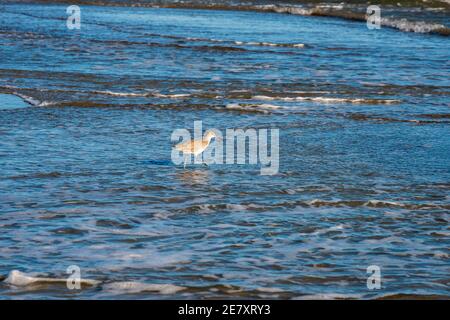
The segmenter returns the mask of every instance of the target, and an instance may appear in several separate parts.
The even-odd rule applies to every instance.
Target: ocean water
[[[81,30],[66,28],[66,5],[0,4],[0,281],[0,299],[90,298],[175,299],[194,298],[274,298],[291,299],[314,298],[449,298],[450,126],[449,38],[427,33],[404,32],[389,27],[369,31],[365,23],[333,18],[241,10],[214,10],[96,6],[81,6]],[[280,173],[270,176],[260,175],[260,165],[173,165],[171,134],[177,128],[192,129],[195,121],[203,120],[203,128],[280,129]],[[67,267],[77,265],[85,282],[81,291],[66,288]],[[367,289],[367,267],[378,266],[381,271],[381,289]]]

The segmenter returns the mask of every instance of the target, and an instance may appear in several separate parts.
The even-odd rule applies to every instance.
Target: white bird
[[[182,152],[184,156],[184,169],[186,166],[187,159],[192,153],[195,158],[200,154],[204,152],[210,144],[210,143],[213,138],[217,138],[215,132],[211,131],[207,131],[202,139],[195,139],[180,143],[174,146],[175,149]]]

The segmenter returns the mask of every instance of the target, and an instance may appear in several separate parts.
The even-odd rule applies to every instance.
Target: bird
[[[205,134],[203,138],[199,139],[194,139],[184,142],[179,143],[173,147],[177,150],[182,152],[184,156],[184,169],[186,166],[187,159],[192,153],[195,158],[200,154],[204,152],[210,144],[211,140],[215,137],[217,140],[217,136],[214,131],[209,130]]]

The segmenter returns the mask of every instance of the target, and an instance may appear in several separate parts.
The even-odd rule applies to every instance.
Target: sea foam
[[[152,292],[157,292],[163,294],[173,294],[186,289],[183,287],[170,284],[151,284],[138,282],[128,281],[126,282],[114,282],[103,285],[103,290],[116,292],[121,293],[129,293]]]
[[[60,278],[36,277],[22,272],[17,270],[12,270],[4,281],[5,283],[16,286],[26,286],[40,284],[52,284],[50,283],[59,284],[66,284],[68,279]],[[79,284],[93,286],[99,284],[100,282],[95,280],[85,279],[81,279]]]
[[[324,97],[305,97],[301,96],[293,97],[285,97],[257,95],[252,97],[252,99],[257,100],[262,100],[271,101],[276,100],[289,102],[302,101],[308,101],[320,103],[342,103],[363,104],[388,104],[399,103],[399,100],[389,99],[377,99],[355,98],[346,98]]]

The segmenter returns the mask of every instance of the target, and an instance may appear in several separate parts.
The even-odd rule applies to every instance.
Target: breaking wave
[[[442,35],[449,36],[450,34],[450,28],[447,27],[441,24],[436,23],[432,23],[421,21],[410,21],[405,18],[401,19],[387,18],[381,18],[381,25],[384,26],[398,29],[402,31],[408,32],[423,33],[434,33]]]
[[[342,18],[345,19],[359,21],[366,21],[366,17],[365,13],[352,11],[348,10],[344,10],[344,6],[340,5],[321,5],[310,8],[305,8],[294,6],[272,5],[269,5],[254,6],[256,10],[298,15],[309,16],[318,16]],[[433,33],[445,36],[450,36],[450,28],[449,28],[442,24],[422,21],[412,21],[405,18],[400,19],[391,17],[389,18],[381,18],[381,25],[387,27],[394,28],[405,32],[428,33]]]
[[[297,101],[309,101],[321,103],[344,103],[365,104],[388,104],[399,103],[399,100],[387,99],[376,99],[354,98],[346,98],[324,97],[275,97],[259,95],[257,96],[253,96],[252,99],[259,100],[269,100],[267,101],[277,100],[290,102]]]
[[[105,91],[94,91],[91,93],[97,94],[108,95],[112,96],[127,97],[144,97],[149,95],[149,93],[133,93],[119,92],[115,92],[107,90]]]
[[[162,38],[172,39],[190,43],[197,42],[203,42],[215,44],[231,44],[239,46],[261,46],[274,47],[297,48],[304,48],[306,45],[303,43],[281,43],[267,42],[247,41],[216,39],[209,38],[189,37],[178,36],[162,34],[152,33],[146,33],[147,36]],[[223,48],[231,50],[240,50],[239,48],[227,47],[220,47],[214,46],[212,47],[205,47],[208,48]],[[198,46],[192,48],[196,48],[205,48],[203,47],[199,46]],[[152,45],[156,45],[153,42]]]
[[[235,110],[247,112],[253,112],[268,113],[275,110],[281,109],[283,107],[279,106],[270,104],[249,104],[235,103],[231,103],[226,105],[226,109],[233,110]]]
[[[6,283],[15,286],[20,286],[18,287],[25,286],[35,285],[50,284],[66,284],[68,279],[59,278],[37,277],[21,272],[17,270],[12,270],[4,281]],[[80,284],[83,285],[94,286],[100,283],[99,281],[88,279],[80,279]]]
[[[128,293],[155,292],[168,295],[170,294],[174,294],[185,289],[185,287],[169,284],[151,284],[139,282],[128,281],[126,282],[116,282],[108,283],[102,286],[103,290],[110,291],[117,293]]]
[[[50,106],[58,103],[51,101],[41,101],[35,98],[22,94],[15,92],[12,93],[25,101],[27,103],[33,106],[43,107],[46,106]]]
[[[238,41],[234,41],[234,44],[239,45],[258,46],[278,47],[282,47],[299,48],[304,48],[305,46],[305,44],[301,43],[292,43],[294,44],[286,43],[281,43],[261,42],[248,42]]]
[[[415,203],[379,200],[372,199],[370,200],[331,200],[314,199],[310,200],[302,200],[281,202],[272,204],[262,205],[253,203],[241,204],[206,204],[189,206],[179,210],[179,212],[198,213],[211,213],[217,211],[227,211],[231,212],[248,211],[269,211],[281,208],[289,208],[294,209],[300,207],[312,207],[316,208],[320,207],[355,208],[365,207],[370,208],[383,208],[398,209],[417,210],[450,209],[450,205],[446,204],[428,203]]]
[[[175,99],[180,98],[185,98],[191,96],[191,94],[165,94],[150,92],[141,93],[123,92],[117,92],[106,90],[104,91],[98,91],[88,92],[90,93],[106,95],[122,97],[148,97],[167,98],[171,98]]]
[[[185,289],[184,287],[168,284],[151,284],[139,282],[114,282],[102,284],[101,281],[89,279],[80,279],[80,285],[93,286],[102,285],[102,290],[118,293],[129,293],[152,292],[157,292],[163,294],[173,294]],[[12,270],[9,274],[3,281],[7,284],[18,287],[23,287],[54,284],[59,285],[67,285],[67,279],[63,278],[38,277],[16,270]]]
[[[430,204],[426,203],[417,204],[400,202],[393,201],[375,200],[375,199],[364,201],[366,200],[342,200],[330,201],[318,199],[315,199],[301,203],[308,206],[320,207],[324,206],[329,207],[360,207],[383,208],[403,208],[411,210],[426,209],[445,209],[449,207],[449,205]]]

